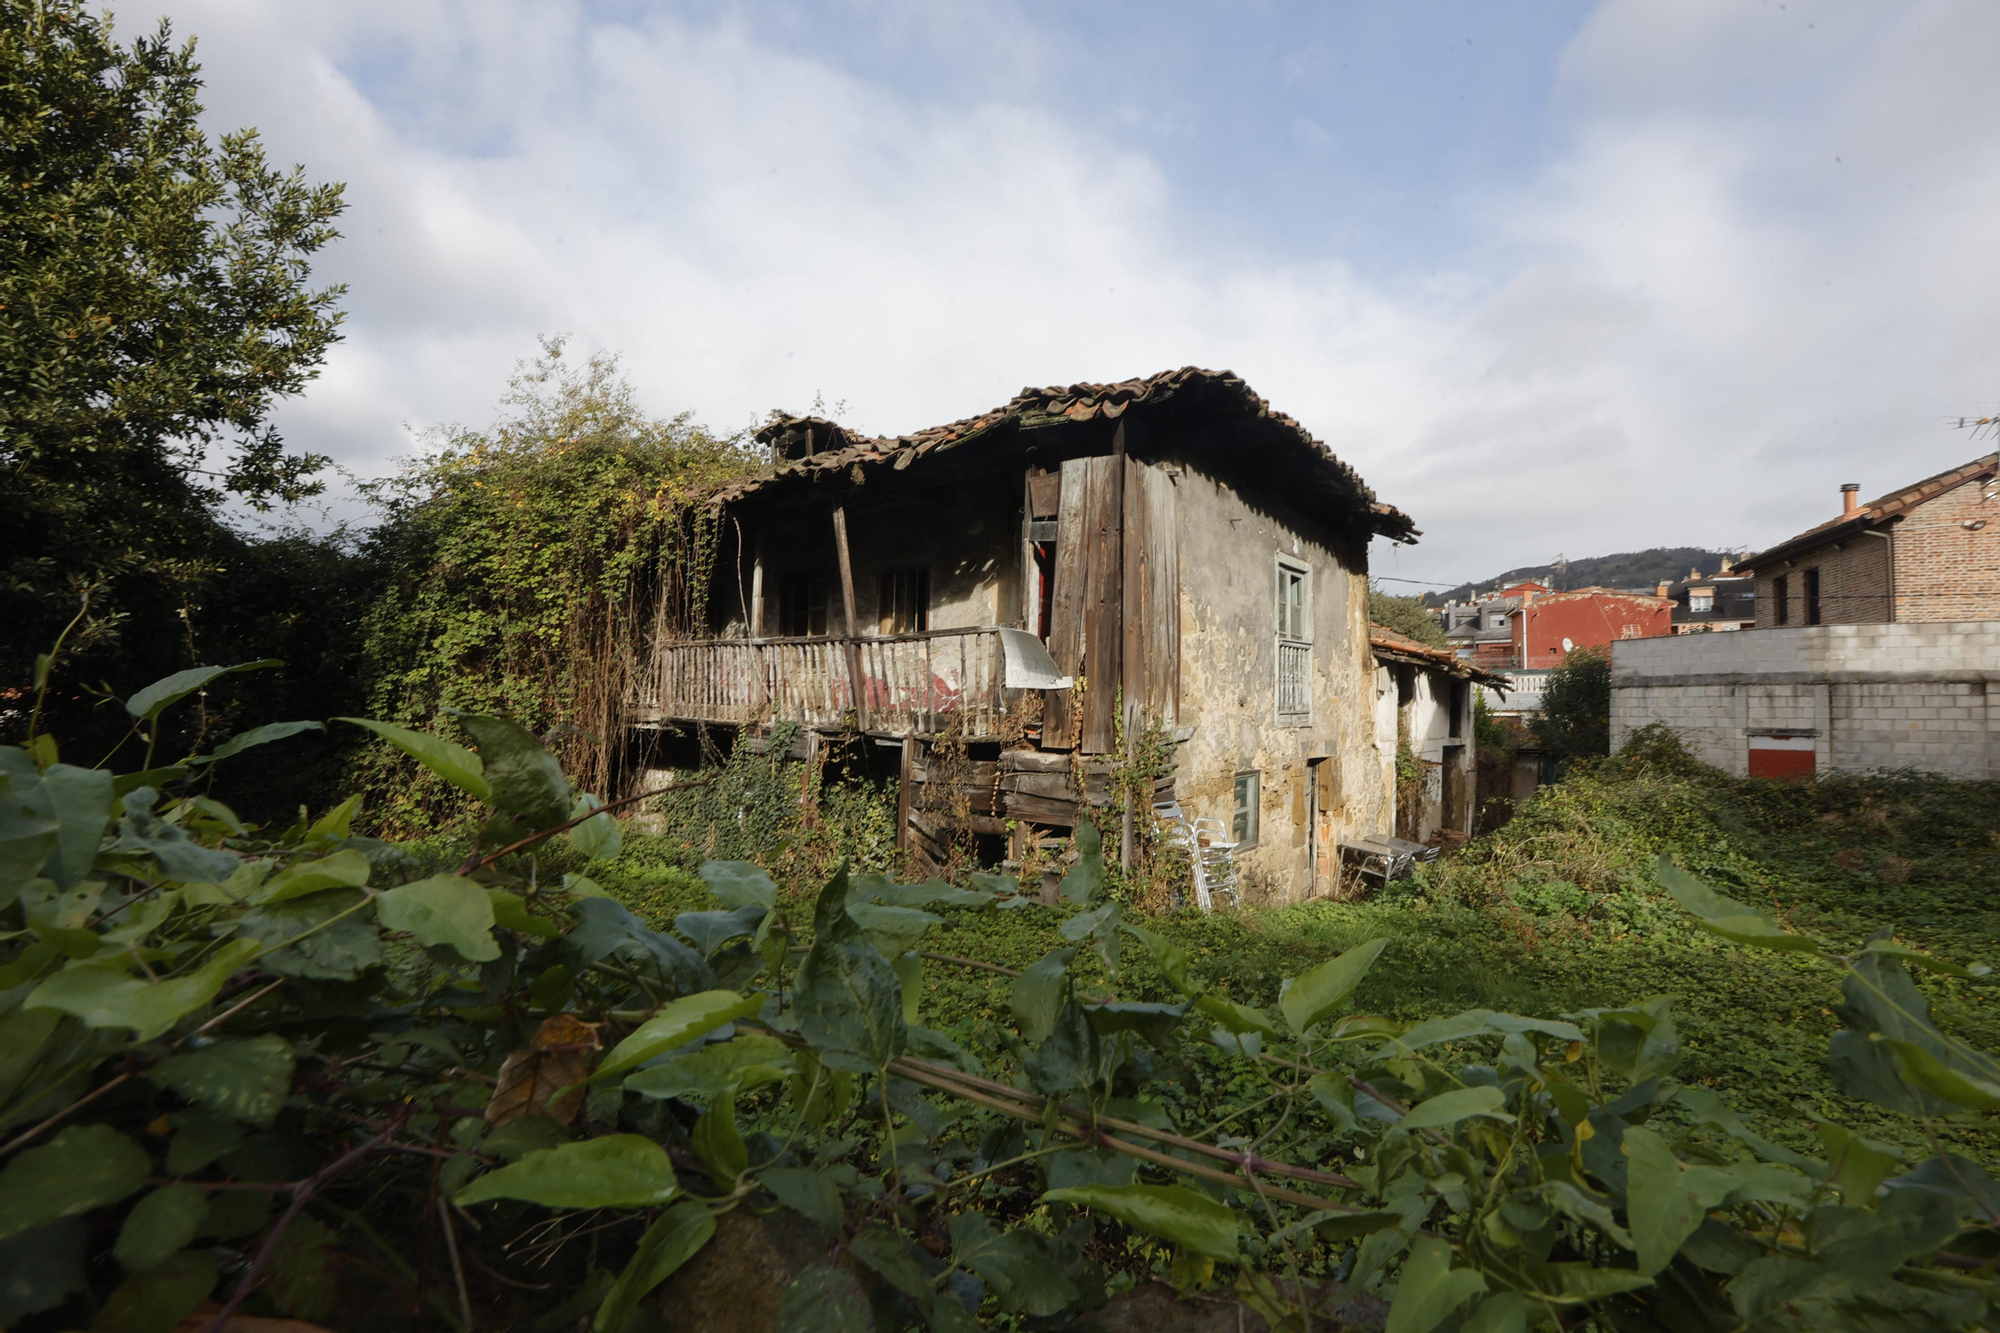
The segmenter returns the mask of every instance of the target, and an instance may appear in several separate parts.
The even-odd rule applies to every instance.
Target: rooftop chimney
[[[1842,499],[1842,518],[1852,517],[1858,509],[1858,483],[1843,483],[1840,488]]]
[[[1719,574],[1727,575],[1733,572],[1733,561],[1730,557],[1725,555],[1721,558]]]
[[[1663,580],[1658,583],[1655,595],[1662,598],[1669,597],[1671,586],[1669,582]]]

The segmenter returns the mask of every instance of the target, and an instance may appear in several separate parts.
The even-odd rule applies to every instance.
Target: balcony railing
[[[891,734],[937,734],[958,718],[967,737],[995,736],[1006,707],[1007,666],[1000,628],[982,627],[854,638],[725,639],[663,643],[656,648],[650,670],[642,674],[628,715],[634,724],[695,721],[743,725],[788,721],[825,730],[850,726]]]

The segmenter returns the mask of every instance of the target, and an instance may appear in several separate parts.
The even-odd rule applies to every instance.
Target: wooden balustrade
[[[728,639],[670,642],[656,646],[649,670],[642,671],[628,709],[629,720],[639,725],[692,721],[745,725],[788,721],[823,729],[854,727],[879,733],[933,735],[960,717],[967,738],[995,735],[1006,710],[1004,649],[995,627],[851,638]]]

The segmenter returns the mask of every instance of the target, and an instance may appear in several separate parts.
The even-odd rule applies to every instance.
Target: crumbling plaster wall
[[[1461,720],[1461,735],[1452,737],[1453,678],[1444,672],[1394,665],[1377,668],[1376,739],[1383,753],[1390,804],[1383,826],[1374,832],[1393,832],[1396,815],[1395,757],[1406,720],[1411,751],[1423,769],[1414,837],[1422,842],[1443,827],[1463,827],[1464,812],[1449,812],[1444,804],[1446,764],[1457,763],[1469,793],[1475,774],[1469,720]],[[1410,700],[1398,708],[1397,671],[1409,671],[1413,676]],[[1455,757],[1446,754],[1450,747],[1460,747]]]
[[[1251,902],[1298,902],[1313,892],[1311,760],[1337,764],[1339,807],[1328,823],[1334,840],[1377,827],[1386,816],[1387,793],[1374,720],[1373,661],[1367,635],[1365,558],[1339,554],[1328,541],[1308,535],[1320,530],[1266,497],[1250,494],[1177,458],[1161,463],[1175,479],[1180,593],[1180,721],[1193,732],[1179,752],[1175,791],[1187,815],[1220,819],[1227,828],[1233,816],[1237,773],[1254,770],[1260,777],[1260,835],[1238,858],[1241,881]],[[1303,724],[1277,720],[1276,580],[1281,554],[1311,571],[1312,711]]]

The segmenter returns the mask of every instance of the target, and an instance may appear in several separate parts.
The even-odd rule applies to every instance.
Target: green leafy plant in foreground
[[[1272,1009],[1233,1000],[1192,971],[1186,953],[1108,897],[1095,829],[1079,828],[1059,946],[1012,978],[1006,1021],[953,1037],[926,1025],[925,971],[981,964],[921,947],[947,913],[1048,912],[998,875],[914,884],[845,871],[803,896],[746,861],[701,866],[713,904],[652,930],[570,866],[618,853],[614,813],[572,786],[535,737],[502,718],[458,717],[469,744],[373,720],[355,720],[488,809],[477,847],[457,869],[423,877],[395,846],[351,835],[354,801],[275,834],[247,827],[219,802],[161,792],[242,745],[282,741],[293,723],[257,729],[202,756],[124,776],[62,764],[50,737],[0,752],[0,899],[10,932],[0,959],[0,1236],[0,1320],[119,1330],[271,1312],[313,1322],[355,1317],[357,1259],[375,1292],[427,1327],[589,1320],[600,1333],[649,1327],[656,1290],[743,1219],[781,1207],[817,1230],[820,1252],[775,1299],[774,1321],[789,1332],[1066,1321],[1156,1268],[1186,1291],[1226,1289],[1280,1328],[1328,1327],[1332,1309],[1374,1292],[1392,1333],[1597,1325],[1624,1330],[1987,1327],[2000,1248],[2000,1188],[1973,1162],[1941,1152],[1922,1160],[1825,1120],[1816,1156],[1761,1139],[1715,1090],[1671,1082],[1680,1049],[1668,997],[1538,1019],[1478,1009],[1413,1025],[1351,1012],[1355,990],[1392,940],[1374,939],[1286,980]],[[1880,935],[1836,955],[1663,862],[1659,881],[1705,930],[1743,946],[1817,956],[1840,974],[1843,1022],[1828,1055],[1841,1091],[1929,1125],[2000,1109],[2000,1065],[1935,1026],[1908,968],[1972,975]],[[1173,1091],[1198,1045],[1232,1069],[1232,1100],[1175,1118]],[[1126,999],[1128,950],[1142,950],[1173,990],[1171,1002]],[[150,728],[186,682],[169,679],[132,697],[127,711]],[[1086,984],[1073,964],[1088,951],[1103,977]]]

